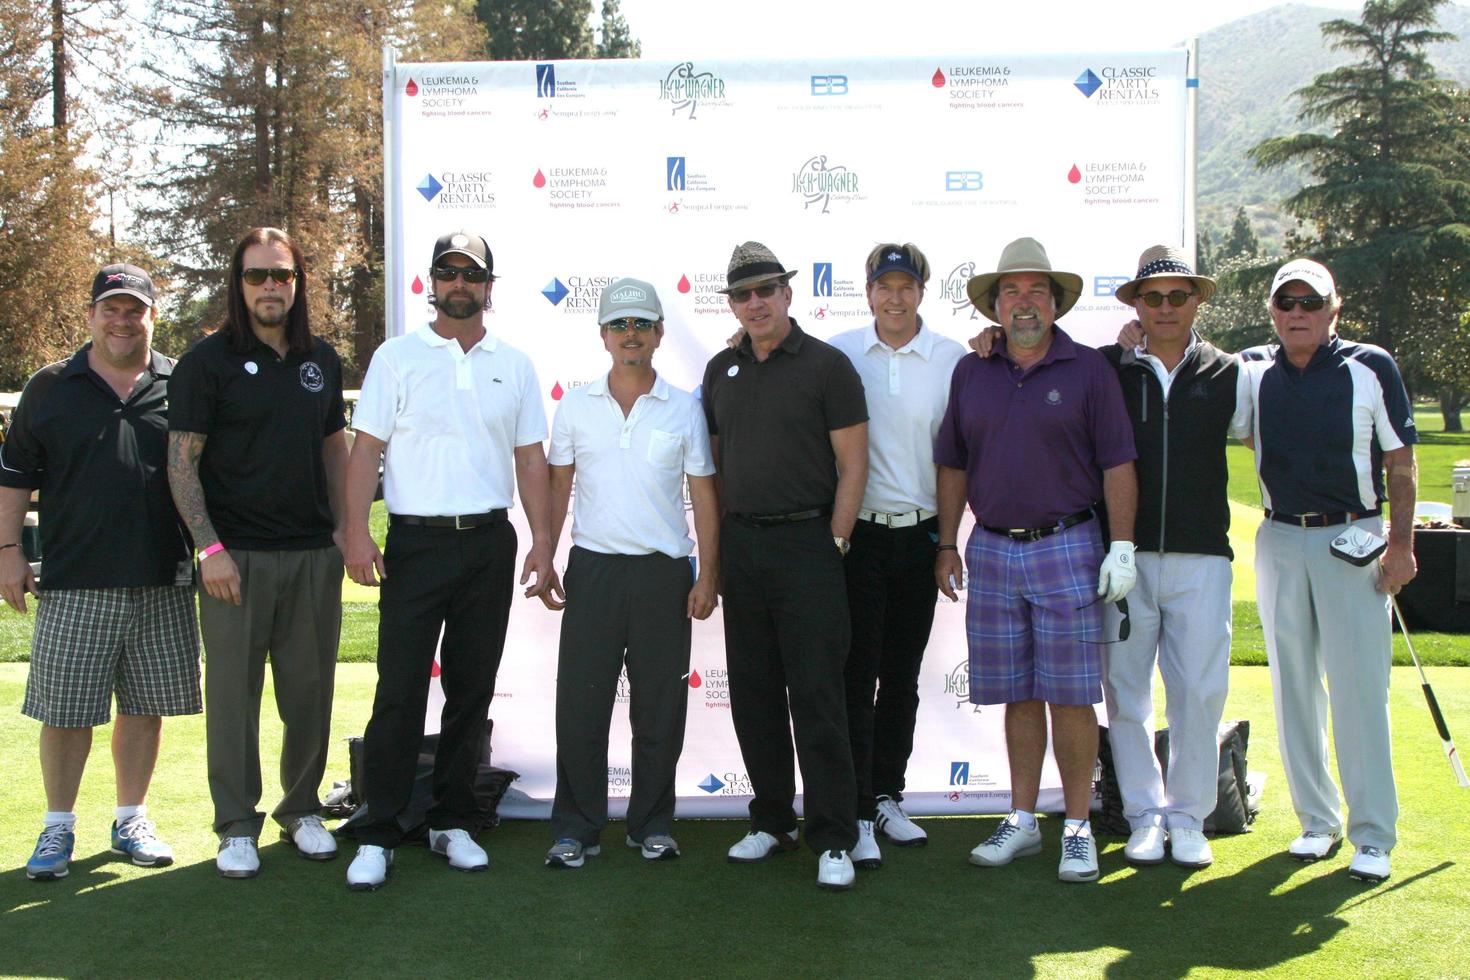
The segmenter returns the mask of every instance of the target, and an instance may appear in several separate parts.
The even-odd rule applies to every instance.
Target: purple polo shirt
[[[1024,371],[1009,358],[1003,339],[985,360],[972,353],[959,361],[953,374],[948,405],[934,446],[935,463],[967,473],[967,500],[979,523],[997,527],[1041,529],[1102,500],[1102,471],[1137,459],[1132,431],[1115,371],[1098,350],[1075,343],[1061,328],[1055,326],[1053,340],[1043,359]]]

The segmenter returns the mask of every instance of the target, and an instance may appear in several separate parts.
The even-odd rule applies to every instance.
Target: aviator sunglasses
[[[631,328],[640,333],[644,333],[653,330],[656,322],[642,318],[626,317],[607,322],[604,326],[609,330],[615,333],[623,333]]]
[[[1284,312],[1289,312],[1299,304],[1305,312],[1316,312],[1322,309],[1326,302],[1326,297],[1315,295],[1300,296],[1286,295],[1278,295],[1273,298],[1273,302],[1276,308]]]
[[[297,274],[294,268],[245,268],[240,275],[249,284],[253,286],[261,286],[268,277],[283,286],[293,282]]]
[[[452,282],[458,277],[462,277],[468,283],[477,284],[487,282],[490,277],[489,270],[475,266],[463,267],[441,265],[432,268],[431,273],[435,280],[441,282]]]
[[[732,290],[728,294],[731,300],[738,304],[746,303],[754,295],[765,300],[773,296],[780,283],[769,283],[757,287]]]
[[[1159,308],[1166,299],[1171,307],[1180,308],[1185,305],[1192,296],[1196,295],[1194,291],[1189,291],[1177,289],[1166,293],[1151,291],[1139,294],[1138,297],[1150,308]]]

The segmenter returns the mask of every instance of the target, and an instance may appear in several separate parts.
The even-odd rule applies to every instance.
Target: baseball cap
[[[148,273],[139,267],[130,264],[118,263],[105,266],[95,275],[92,287],[92,304],[106,298],[118,294],[130,295],[144,302],[148,307],[156,306],[153,282]]]
[[[440,258],[447,254],[460,254],[469,258],[480,267],[493,273],[493,257],[488,244],[482,236],[461,229],[441,236],[436,240],[433,250],[431,265],[437,264]]]
[[[867,281],[870,285],[888,272],[897,271],[905,273],[923,285],[923,277],[910,255],[908,249],[902,248],[890,248],[881,255],[877,264],[867,277]]]
[[[631,316],[656,321],[663,319],[662,307],[654,287],[649,283],[631,278],[621,278],[605,286],[599,299],[598,322],[602,326],[613,320]]]
[[[1314,289],[1319,296],[1327,297],[1335,294],[1335,281],[1333,275],[1324,265],[1310,259],[1297,259],[1284,264],[1275,274],[1269,295],[1273,297],[1286,284],[1293,281],[1300,281]]]

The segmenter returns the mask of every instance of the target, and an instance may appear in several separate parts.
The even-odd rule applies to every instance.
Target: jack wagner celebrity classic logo
[[[699,108],[726,104],[725,80],[709,71],[696,71],[692,62],[685,62],[675,66],[659,84],[659,100],[670,102],[672,116],[687,111],[687,118],[696,119]]]
[[[1108,65],[1097,70],[1087,67],[1079,74],[1073,83],[1074,87],[1087,98],[1100,105],[1155,105],[1160,100],[1159,69],[1153,65]]]
[[[937,68],[930,80],[931,86],[942,91],[949,102],[949,109],[1017,108],[1025,104],[1018,96],[1014,96],[1011,84],[1012,67],[1004,64],[968,64]]]
[[[473,100],[479,95],[478,78],[468,74],[427,74],[417,78],[409,78],[404,87],[404,93],[419,110],[421,117],[434,117],[491,116],[491,108],[475,105]]]
[[[445,171],[438,174],[428,173],[414,186],[426,202],[430,203],[437,209],[460,210],[490,210],[496,207],[496,195],[492,185],[492,171]]]
[[[972,260],[960,264],[953,268],[940,283],[940,298],[951,303],[951,316],[964,316],[968,319],[977,319],[979,315],[967,295],[966,287],[969,279],[976,275],[976,263]]]
[[[810,211],[815,207],[818,213],[829,214],[832,202],[847,203],[861,200],[859,173],[843,165],[831,163],[827,155],[819,154],[806,159],[792,175],[792,193],[803,200],[803,210]]]

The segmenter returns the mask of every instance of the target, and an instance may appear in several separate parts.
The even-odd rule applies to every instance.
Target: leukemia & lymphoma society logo
[[[548,206],[555,208],[621,208],[622,202],[610,193],[607,168],[600,166],[554,166],[543,169],[538,168],[531,180],[533,187],[546,192]]]
[[[728,315],[729,311],[726,295],[718,291],[726,285],[726,277],[723,272],[707,272],[683,273],[675,285],[676,292],[693,304],[693,313],[707,315]]]
[[[707,669],[702,678],[698,671],[692,671],[687,680],[691,688],[702,688],[704,692],[703,704],[708,709],[729,710],[729,672],[723,668],[712,667]]]
[[[540,292],[552,306],[559,307],[564,314],[583,315],[597,308],[602,290],[615,277],[607,275],[570,275],[564,280],[555,276]]]
[[[792,175],[792,193],[803,198],[803,210],[810,210],[814,205],[818,207],[819,213],[829,214],[832,202],[849,202],[861,200],[859,174],[845,166],[830,163],[827,155],[819,154],[806,159]]]
[[[1068,183],[1081,187],[1086,205],[1101,205],[1159,203],[1157,193],[1151,191],[1148,175],[1148,165],[1142,160],[1114,159],[1090,161],[1072,165],[1066,176]]]
[[[1158,77],[1159,67],[1152,65],[1137,65],[1117,66],[1109,65],[1095,71],[1090,67],[1084,69],[1072,84],[1083,96],[1102,105],[1152,105],[1158,103],[1160,96]]]
[[[694,119],[697,111],[701,106],[726,104],[725,83],[722,78],[708,71],[696,71],[692,62],[685,62],[675,66],[659,84],[659,100],[671,103],[671,116],[687,110],[687,118]]]
[[[491,108],[473,105],[472,99],[479,95],[479,80],[475,75],[450,73],[444,74],[434,74],[430,73],[416,78],[410,77],[404,87],[404,93],[425,117],[491,116]]]
[[[1003,64],[968,64],[937,68],[929,80],[932,86],[945,92],[951,109],[1013,108],[1025,105],[1022,99],[1012,96],[1010,66]]]
[[[445,171],[438,174],[428,173],[419,181],[415,188],[426,202],[432,203],[437,209],[464,210],[490,210],[496,206],[496,196],[492,184],[493,174],[489,170],[464,172],[458,171]]]
[[[940,298],[951,303],[951,316],[964,315],[969,319],[975,319],[979,316],[978,312],[970,302],[966,289],[969,279],[976,275],[976,263],[972,260],[960,264],[950,271],[940,283]]]

